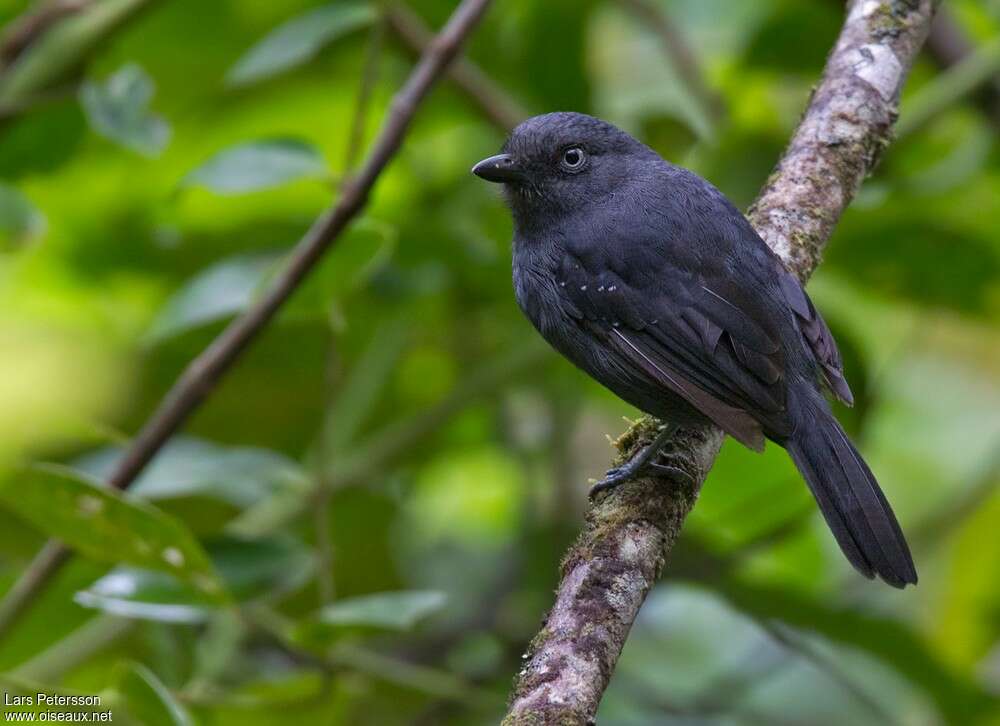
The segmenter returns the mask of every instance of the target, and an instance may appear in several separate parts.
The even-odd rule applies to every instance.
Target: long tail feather
[[[796,431],[785,445],[810,488],[830,528],[846,557],[859,572],[870,578],[877,575],[890,585],[900,588],[917,583],[917,575],[907,543],[896,519],[873,474],[822,400],[810,396],[798,409]]]

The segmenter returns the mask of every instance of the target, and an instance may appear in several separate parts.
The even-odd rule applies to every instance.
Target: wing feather
[[[725,404],[707,392],[673,372],[661,361],[657,361],[631,340],[629,335],[618,329],[612,329],[613,339],[626,355],[639,363],[646,373],[666,387],[682,397],[734,438],[753,450],[760,451],[764,449],[765,438],[760,424],[745,411]]]
[[[844,376],[841,356],[829,328],[796,278],[776,259],[776,264],[778,268],[780,285],[786,301],[795,313],[804,338],[819,365],[823,380],[829,389],[837,398],[848,406],[853,405],[853,395]]]

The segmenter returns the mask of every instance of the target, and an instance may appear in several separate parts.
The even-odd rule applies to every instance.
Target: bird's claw
[[[588,494],[589,499],[593,500],[599,492],[614,488],[631,478],[631,472],[623,472],[624,467],[615,467],[607,471],[604,478],[592,485]]]
[[[627,481],[645,473],[664,475],[677,479],[682,479],[693,484],[694,482],[690,474],[681,468],[651,461],[635,461],[641,457],[637,457],[631,461],[622,466],[609,469],[604,478],[592,485],[588,494],[589,499],[593,501],[598,493],[612,489]]]

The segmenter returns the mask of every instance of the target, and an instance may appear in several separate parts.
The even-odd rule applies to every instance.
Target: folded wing
[[[559,272],[568,310],[632,370],[640,370],[650,381],[679,395],[740,442],[756,450],[763,447],[765,429],[769,435],[784,435],[785,380],[783,352],[774,322],[753,301],[752,297],[721,276],[713,280],[672,265],[662,256],[649,256],[642,265],[615,263],[621,260],[599,259],[611,246],[588,249],[588,256],[567,255]]]

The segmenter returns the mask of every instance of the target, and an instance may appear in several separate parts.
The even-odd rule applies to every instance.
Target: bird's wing
[[[640,371],[652,382],[678,394],[742,443],[754,449],[763,448],[764,430],[773,435],[785,435],[785,364],[776,320],[767,300],[747,289],[732,275],[723,274],[717,262],[669,259],[661,246],[630,241],[621,244],[569,245],[557,274],[571,314],[607,345],[607,349],[632,369]]]
[[[833,337],[828,327],[797,279],[791,274],[775,256],[774,262],[778,272],[781,289],[788,304],[795,313],[799,328],[819,367],[824,382],[833,395],[848,406],[853,405],[853,395],[844,376],[842,360]]]

